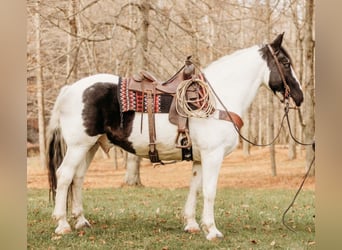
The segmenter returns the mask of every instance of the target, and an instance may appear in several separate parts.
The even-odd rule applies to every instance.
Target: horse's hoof
[[[185,228],[184,231],[188,233],[196,233],[200,232],[200,229],[198,228]]]
[[[213,241],[218,240],[220,240],[224,238],[223,234],[220,232],[218,231],[214,233],[210,233],[206,236],[207,240]]]
[[[80,220],[76,223],[75,228],[78,230],[84,228],[90,228],[91,226],[91,225],[88,220],[84,219],[82,220]]]
[[[67,226],[65,227],[57,227],[55,231],[56,234],[61,235],[71,233],[72,231],[70,227],[71,226]]]
[[[196,223],[192,224],[190,224],[185,227],[184,230],[185,232],[190,233],[197,233],[201,231],[201,230],[198,224]]]

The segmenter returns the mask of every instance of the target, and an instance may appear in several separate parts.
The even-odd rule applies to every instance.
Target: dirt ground
[[[297,159],[293,160],[288,159],[288,150],[286,147],[276,146],[277,176],[273,177],[272,175],[268,148],[252,148],[250,157],[244,157],[242,150],[238,149],[224,159],[219,178],[219,187],[244,188],[274,188],[297,189],[299,186],[305,174],[305,151],[298,149],[297,154]],[[188,187],[191,176],[191,162],[180,162],[168,165],[153,167],[148,159],[143,159],[141,169],[141,180],[144,186],[151,187],[172,188]],[[122,186],[125,174],[125,170],[123,167],[123,160],[120,153],[118,153],[118,169],[115,169],[113,153],[110,158],[106,158],[99,151],[90,166],[85,178],[84,188],[100,188],[111,187],[116,188]],[[39,157],[27,157],[27,188],[48,188],[47,170],[39,165]],[[315,189],[315,177],[309,177],[306,181],[303,188],[313,190]]]

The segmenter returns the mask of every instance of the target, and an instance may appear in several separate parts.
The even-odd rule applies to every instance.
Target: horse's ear
[[[279,34],[271,44],[274,49],[276,50],[280,49],[281,45],[283,40],[284,32],[280,34]]]

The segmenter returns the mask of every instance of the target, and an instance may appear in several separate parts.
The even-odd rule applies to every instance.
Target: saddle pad
[[[128,84],[129,78],[120,78],[119,85],[118,97],[120,104],[121,112],[134,111],[147,113],[147,94],[145,93],[128,89]],[[153,113],[169,113],[170,107],[172,102],[173,96],[168,94],[156,94],[154,97]]]

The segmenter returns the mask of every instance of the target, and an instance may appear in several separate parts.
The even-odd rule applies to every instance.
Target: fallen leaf
[[[61,235],[58,235],[54,236],[50,239],[54,240],[58,240],[62,238],[62,236]]]

